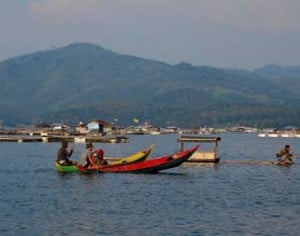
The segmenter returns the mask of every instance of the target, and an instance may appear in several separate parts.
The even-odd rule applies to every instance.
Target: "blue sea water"
[[[300,163],[289,167],[270,165],[223,163],[221,161],[274,161],[274,155],[284,144],[290,144],[294,152],[300,154],[300,139],[292,138],[259,138],[255,135],[243,134],[223,134],[219,149],[220,163],[216,165],[210,164],[197,164],[185,163],[179,167],[156,174],[95,174],[85,175],[77,173],[61,174],[56,171],[54,162],[59,143],[0,143],[0,235],[150,235],[281,235],[299,235],[300,229]],[[126,144],[95,144],[104,149],[107,156],[124,156],[144,148],[153,143],[155,147],[150,158],[160,156],[178,150],[177,135],[145,135],[143,136],[130,136],[130,142]],[[73,159],[78,159],[84,145],[76,144]]]

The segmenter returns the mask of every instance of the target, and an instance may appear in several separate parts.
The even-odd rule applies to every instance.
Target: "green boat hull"
[[[79,170],[77,166],[75,165],[61,165],[56,162],[55,161],[55,166],[58,171],[61,172],[66,173],[79,172]]]

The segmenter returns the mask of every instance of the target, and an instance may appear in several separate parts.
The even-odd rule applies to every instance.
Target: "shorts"
[[[72,165],[72,161],[62,160],[56,162],[58,162],[58,164],[63,165]]]

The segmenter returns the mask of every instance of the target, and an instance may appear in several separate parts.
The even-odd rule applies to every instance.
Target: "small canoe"
[[[96,171],[106,173],[156,173],[160,171],[176,167],[180,165],[188,159],[199,147],[199,144],[193,148],[175,153],[152,159],[147,160],[140,162],[114,166],[99,166],[101,165],[89,167],[87,168],[79,167],[80,171],[84,173],[89,173],[92,171]]]
[[[288,155],[287,157],[283,158],[283,160],[279,157],[277,155],[277,165],[282,166],[290,166],[295,164],[296,163],[295,156],[293,155]]]
[[[150,145],[147,149],[143,150],[126,157],[122,158],[109,158],[109,164],[106,166],[116,166],[131,163],[135,163],[140,161],[144,161],[150,154],[153,149],[153,145]],[[55,162],[55,166],[59,172],[69,173],[72,172],[79,172],[79,165],[60,165],[59,163]],[[97,169],[97,165],[94,163],[93,162],[93,166],[96,170]],[[106,159],[105,156],[104,159]]]
[[[284,161],[278,161],[276,164],[280,166],[290,166],[296,164],[295,161],[288,162]]]

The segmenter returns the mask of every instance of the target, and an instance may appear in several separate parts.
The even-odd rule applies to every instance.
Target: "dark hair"
[[[61,143],[62,147],[67,147],[68,146],[68,142],[66,141],[62,141]]]
[[[285,148],[290,148],[290,145],[285,145]]]
[[[93,144],[91,143],[87,143],[86,145],[86,149],[87,148],[93,147]]]

